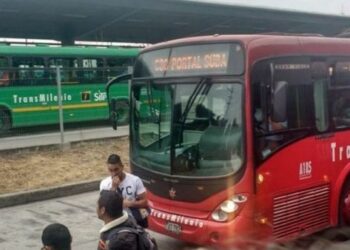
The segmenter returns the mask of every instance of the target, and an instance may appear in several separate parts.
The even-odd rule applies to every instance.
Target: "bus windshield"
[[[219,176],[231,174],[239,170],[242,164],[242,84],[230,80],[220,81],[208,77],[184,82],[163,82],[149,81],[135,83],[132,90],[133,105],[132,130],[132,156],[135,163],[154,171],[172,175],[206,177]]]

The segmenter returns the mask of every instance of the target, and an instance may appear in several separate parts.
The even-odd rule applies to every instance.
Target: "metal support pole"
[[[127,72],[128,74],[132,74],[133,72],[133,67],[132,66],[128,66],[127,68]],[[131,80],[132,79],[128,80],[128,92],[129,90],[128,94],[129,92],[129,97],[130,99],[131,87]]]
[[[61,74],[60,69],[57,65],[56,69],[56,73],[57,89],[58,99],[59,117],[60,135],[60,139],[61,147],[63,150],[64,144],[64,133],[63,114],[63,110],[62,99],[61,80]]]

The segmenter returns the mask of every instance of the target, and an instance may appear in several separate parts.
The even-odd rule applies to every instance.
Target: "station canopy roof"
[[[230,5],[220,5],[213,3],[194,2],[179,0],[1,0],[0,5],[0,37],[39,39],[52,39],[61,41],[65,44],[73,44],[74,40],[87,41],[103,41],[149,43],[154,43],[181,37],[214,34],[260,33],[275,32],[298,33],[317,33],[327,36],[335,36],[350,27],[350,18],[346,17],[292,12],[258,8],[239,7]]]

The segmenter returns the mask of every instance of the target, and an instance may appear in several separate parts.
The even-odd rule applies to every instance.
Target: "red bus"
[[[136,61],[132,77],[131,92],[130,159],[133,172],[141,177],[145,183],[152,212],[149,220],[151,229],[181,240],[202,245],[228,245],[235,241],[254,239],[280,241],[289,240],[328,228],[350,223],[350,45],[349,39],[302,36],[249,35],[217,35],[181,39],[158,44],[142,50]]]

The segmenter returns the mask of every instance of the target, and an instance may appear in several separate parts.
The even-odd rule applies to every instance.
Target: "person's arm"
[[[285,129],[285,125],[284,127],[283,123],[279,122],[271,122],[271,126],[273,131],[278,130]]]
[[[125,199],[123,203],[123,204],[125,208],[127,207],[144,208],[148,207],[148,203],[146,195],[146,190],[140,178],[137,178],[136,182],[135,183],[136,187],[135,189],[136,195],[136,199],[132,201],[128,200]]]
[[[271,119],[271,117],[269,117],[269,122],[271,127],[271,131],[281,130],[282,129],[286,129],[287,125],[286,127],[286,122],[276,122]]]
[[[144,208],[148,207],[148,203],[146,195],[146,192],[143,193],[137,196],[136,200],[132,201],[125,199],[124,198],[123,204],[124,208],[132,207],[137,208]]]

